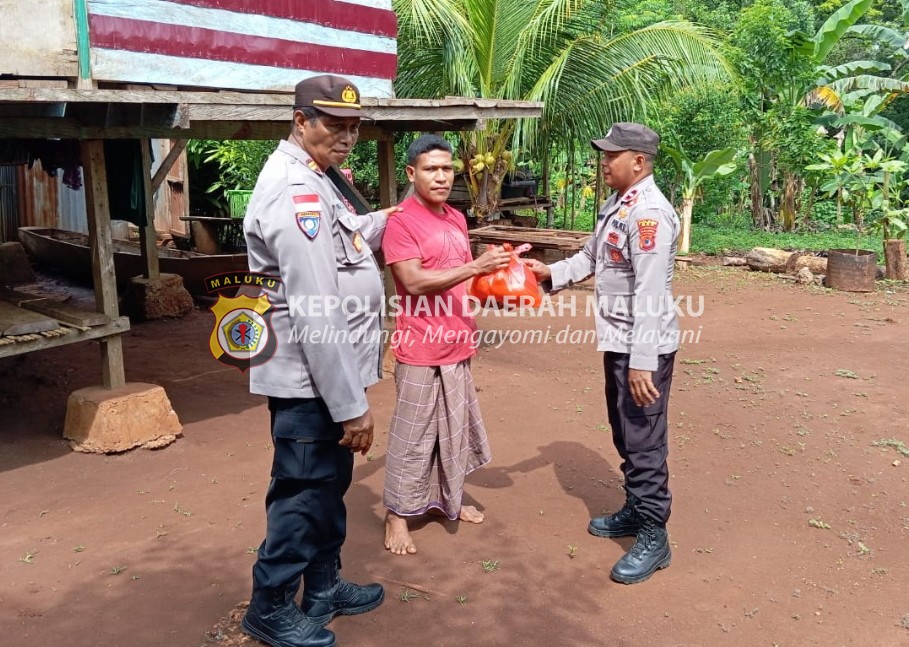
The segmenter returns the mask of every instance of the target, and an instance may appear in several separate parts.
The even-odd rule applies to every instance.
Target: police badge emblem
[[[659,221],[652,219],[642,219],[637,221],[637,225],[639,236],[639,246],[642,251],[650,251],[654,249],[656,244],[656,237]]]
[[[341,98],[343,102],[353,104],[357,103],[357,94],[353,87],[348,84],[344,89],[341,94]]]
[[[273,308],[266,294],[255,298],[243,296],[231,298],[219,294],[218,301],[210,308],[215,317],[215,325],[210,335],[209,346],[212,355],[220,362],[235,367],[244,372],[251,367],[265,363],[273,356],[276,349],[277,340],[271,329],[270,319]]]
[[[293,195],[296,222],[299,229],[310,239],[314,239],[319,232],[321,220],[321,203],[317,194]]]

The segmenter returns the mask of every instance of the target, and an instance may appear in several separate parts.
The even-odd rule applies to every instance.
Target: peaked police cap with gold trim
[[[342,77],[334,75],[319,75],[302,80],[295,87],[295,109],[306,107],[311,107],[331,116],[340,117],[361,117],[360,92],[353,83]]]

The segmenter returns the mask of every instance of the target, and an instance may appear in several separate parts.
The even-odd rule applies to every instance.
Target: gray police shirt
[[[353,419],[369,410],[364,390],[381,379],[382,321],[384,283],[372,250],[379,250],[387,216],[381,211],[359,216],[348,209],[332,183],[303,149],[283,139],[263,167],[248,205],[244,226],[250,270],[280,277],[282,284],[276,294],[267,295],[274,307],[270,322],[278,343],[274,357],[267,362],[250,368],[250,392],[280,398],[323,398],[335,422]]]
[[[558,291],[595,275],[595,317],[599,350],[630,354],[629,368],[653,371],[658,368],[658,355],[675,352],[679,346],[679,327],[672,294],[672,280],[680,223],[677,213],[659,189],[650,174],[621,195],[615,194],[606,201],[599,213],[595,231],[582,250],[573,256],[550,266],[552,291]]]

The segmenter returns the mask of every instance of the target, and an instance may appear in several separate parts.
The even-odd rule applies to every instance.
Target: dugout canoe
[[[42,264],[56,268],[77,279],[88,282],[92,282],[92,258],[88,235],[82,233],[42,227],[19,227],[19,240],[29,255]],[[228,272],[243,272],[248,270],[247,254],[228,254],[210,255],[169,248],[158,248],[159,268],[161,273],[177,274],[183,277],[185,287],[192,294],[206,295],[205,282],[207,277]],[[144,266],[138,242],[113,240],[113,255],[118,288],[125,288],[130,277],[143,275]]]

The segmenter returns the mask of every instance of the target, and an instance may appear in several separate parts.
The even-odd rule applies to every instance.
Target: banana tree
[[[681,147],[664,146],[665,152],[671,157],[682,177],[681,193],[682,197],[682,215],[681,230],[679,240],[679,253],[684,255],[688,253],[690,246],[690,235],[693,205],[695,200],[701,192],[703,183],[710,179],[728,175],[734,172],[737,167],[734,159],[738,151],[733,147],[709,151],[700,161],[694,161],[687,156]]]

